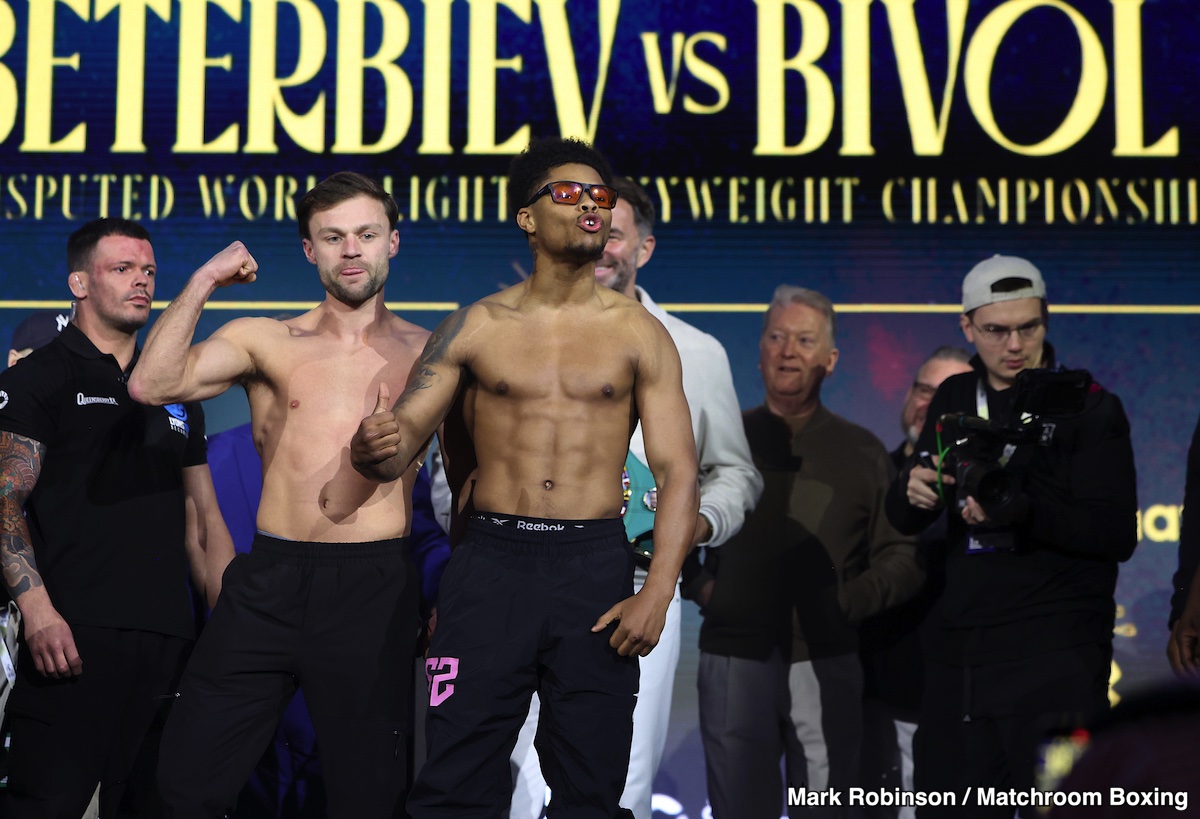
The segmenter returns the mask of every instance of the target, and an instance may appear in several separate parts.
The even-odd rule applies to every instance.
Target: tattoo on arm
[[[0,560],[10,596],[14,598],[28,590],[44,585],[36,563],[23,508],[39,477],[46,447],[36,440],[7,432],[0,432]]]
[[[412,378],[404,390],[404,395],[431,387],[435,377],[434,366],[442,362],[450,345],[461,331],[465,323],[468,308],[463,308],[450,315],[436,328],[429,338],[422,353]]]

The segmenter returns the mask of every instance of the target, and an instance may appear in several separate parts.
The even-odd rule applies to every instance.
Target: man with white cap
[[[940,810],[948,816],[1013,817],[1013,803],[985,807],[976,800],[977,788],[1031,793],[1040,743],[1049,732],[1073,728],[1106,708],[1118,563],[1129,558],[1136,544],[1136,485],[1129,426],[1120,400],[1085,377],[1076,379],[1065,372],[1055,389],[1071,381],[1077,405],[1069,411],[1029,402],[1025,370],[1060,371],[1046,336],[1048,317],[1045,282],[1037,268],[1025,259],[997,255],[976,265],[964,279],[961,329],[976,351],[970,372],[948,378],[934,395],[914,456],[890,489],[887,516],[902,532],[917,533],[933,522],[944,505],[949,508],[945,590],[933,614],[934,628],[926,660],[925,689],[915,747],[917,792],[953,790],[960,798],[970,788],[971,801]],[[984,441],[994,441],[995,466],[1011,483],[1008,503],[980,503],[986,493],[956,465]],[[957,423],[942,417],[954,413],[976,419]],[[918,808],[918,816],[940,815],[932,809]],[[1033,816],[1032,807],[1020,807],[1021,816]]]

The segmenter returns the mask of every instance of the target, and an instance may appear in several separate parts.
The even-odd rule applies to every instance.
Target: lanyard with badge
[[[1014,533],[1009,526],[1000,527],[987,524],[968,526],[966,554],[976,554],[1015,551],[1016,546]],[[990,421],[990,414],[984,382],[981,376],[977,382],[976,396],[977,402],[977,417],[985,421]],[[1016,449],[1016,444],[1010,442],[1005,444],[997,463],[1003,468],[1007,466]],[[959,511],[965,506],[966,498],[962,497],[958,499]],[[1021,421],[1025,422],[1029,419],[1023,413]]]

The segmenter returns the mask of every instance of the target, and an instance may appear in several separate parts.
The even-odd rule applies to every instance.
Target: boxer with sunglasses
[[[363,421],[351,444],[351,464],[365,476],[383,482],[394,480],[421,454],[439,424],[449,480],[465,531],[451,558],[440,589],[437,627],[426,662],[430,691],[427,730],[429,754],[408,802],[413,818],[507,815],[511,791],[509,754],[536,690],[542,709],[536,744],[552,795],[548,816],[630,816],[618,806],[628,763],[640,657],[656,647],[696,525],[698,507],[696,452],[677,350],[662,323],[637,302],[596,282],[595,269],[607,242],[615,200],[608,163],[584,142],[556,139],[534,143],[509,166],[508,200],[534,257],[529,279],[452,314],[434,332],[396,405],[382,384],[375,413]],[[641,591],[632,594],[634,560],[620,516],[622,497],[619,477],[638,420],[658,490],[654,529],[655,557]]]

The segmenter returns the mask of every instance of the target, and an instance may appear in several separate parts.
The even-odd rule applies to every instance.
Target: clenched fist
[[[211,279],[212,283],[218,287],[249,283],[255,280],[258,266],[256,261],[242,242],[235,241],[210,259],[198,272],[202,272]]]

